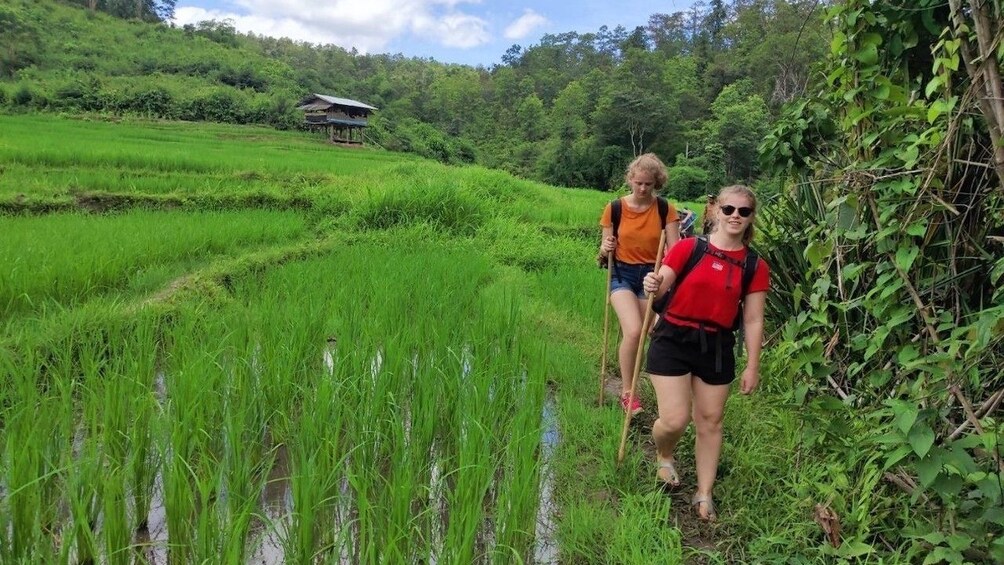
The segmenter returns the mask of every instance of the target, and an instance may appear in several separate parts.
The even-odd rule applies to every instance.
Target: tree
[[[646,30],[655,50],[668,57],[674,57],[691,51],[691,43],[686,30],[685,16],[684,12],[677,12],[671,15],[663,14],[654,14],[650,16]]]
[[[519,104],[516,109],[516,119],[523,139],[530,141],[538,141],[544,139],[546,135],[545,113],[543,104],[536,94],[532,93],[524,98]]]
[[[621,47],[621,52],[625,53],[630,50],[636,49],[645,51],[650,49],[649,39],[645,28],[641,26],[637,26],[626,38]]]
[[[516,67],[520,62],[522,54],[522,49],[520,45],[514,44],[508,48],[501,58],[501,61],[503,65],[511,67]]]
[[[454,136],[464,134],[475,123],[477,115],[483,111],[485,99],[481,91],[482,78],[479,70],[468,67],[454,66],[444,69],[439,78],[431,83],[428,95],[427,120],[440,127],[447,133]]]
[[[711,107],[712,116],[705,123],[702,133],[704,145],[709,148],[715,147],[715,161],[721,161],[726,182],[742,181],[749,183],[759,174],[758,155],[758,148],[768,128],[769,114],[766,104],[760,96],[752,92],[751,81],[741,81],[724,88]]]
[[[728,12],[725,7],[724,0],[711,0],[708,11],[704,15],[702,23],[702,32],[706,35],[711,51],[716,52],[722,51],[726,46],[724,39],[723,31],[728,21]]]
[[[723,69],[722,74],[749,78],[753,81],[756,92],[776,107],[793,100],[804,92],[812,65],[823,58],[831,37],[821,16],[823,10],[819,2],[792,2],[781,0],[747,0],[734,3],[734,16],[721,33],[730,47],[727,52],[717,55],[715,60]]]
[[[586,130],[585,118],[588,97],[581,83],[574,81],[566,86],[557,97],[550,113],[548,129],[551,135],[539,166],[542,176],[550,182],[560,185],[582,185],[581,178],[576,172],[579,165],[576,153],[574,149],[577,142],[585,136]]]
[[[149,21],[166,21],[173,18],[177,0],[76,0],[76,2],[86,6],[92,11],[99,10],[124,19],[132,18]]]
[[[656,141],[674,116],[670,105],[661,87],[662,70],[659,66],[657,54],[640,50],[632,50],[627,53],[624,61],[605,88],[592,115],[598,134],[604,141],[630,149],[633,155],[643,154],[652,142]]]

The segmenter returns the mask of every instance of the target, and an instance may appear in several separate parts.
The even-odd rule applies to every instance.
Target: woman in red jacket
[[[740,391],[749,395],[758,385],[765,299],[769,284],[769,266],[761,259],[757,259],[752,278],[743,296],[743,273],[756,215],[756,198],[751,189],[740,184],[723,188],[717,196],[713,231],[708,237],[706,251],[677,285],[653,333],[647,357],[647,368],[657,396],[658,414],[652,430],[657,452],[658,477],[672,487],[679,484],[674,455],[676,445],[693,418],[696,430],[695,449],[697,488],[691,501],[701,520],[712,520],[716,517],[712,494],[723,437],[722,425],[726,400],[736,373],[733,328],[742,303],[741,323],[748,360],[740,378]],[[661,297],[677,280],[695,249],[697,238],[687,238],[671,249],[658,273],[646,275],[644,289]]]

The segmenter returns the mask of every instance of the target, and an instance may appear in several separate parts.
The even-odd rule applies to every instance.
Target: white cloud
[[[419,35],[421,40],[449,47],[468,48],[488,43],[491,39],[488,22],[479,17],[460,11],[458,6],[478,2],[470,0],[337,0],[326,2],[311,0],[232,0],[231,4],[240,7],[233,10],[207,9],[191,6],[179,6],[175,12],[175,24],[182,25],[210,19],[230,20],[238,31],[310,42],[335,44],[347,48],[354,48],[364,53],[383,51],[394,40],[406,40],[409,34]]]
[[[535,30],[548,24],[548,20],[544,17],[531,9],[525,9],[523,15],[507,26],[504,32],[504,36],[508,39],[521,39],[527,36]]]
[[[476,47],[488,43],[491,39],[486,20],[473,16],[455,12],[436,19],[426,19],[416,20],[413,30],[427,41],[436,42],[448,47],[465,48]]]

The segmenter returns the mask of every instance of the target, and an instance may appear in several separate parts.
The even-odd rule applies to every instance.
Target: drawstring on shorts
[[[722,331],[715,331],[715,369],[716,373],[721,373],[722,369]],[[698,328],[700,345],[702,354],[708,353],[707,332],[704,322],[700,322]]]

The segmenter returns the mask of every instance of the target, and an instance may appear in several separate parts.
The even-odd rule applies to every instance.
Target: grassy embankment
[[[225,555],[235,563],[271,550],[290,560],[344,556],[360,561],[411,561],[431,556],[445,562],[559,559],[563,562],[761,561],[784,555],[819,552],[800,484],[815,478],[811,466],[789,464],[797,430],[793,418],[779,402],[787,386],[767,362],[763,395],[731,400],[719,493],[720,524],[695,530],[687,516],[686,494],[667,496],[654,484],[644,417],[639,420],[625,464],[614,464],[622,415],[612,405],[596,408],[604,278],[594,265],[597,214],[609,195],[548,187],[479,168],[451,168],[378,151],[336,149],[301,134],[209,125],[84,121],[35,116],[0,118],[0,209],[0,256],[5,264],[0,287],[0,363],[9,386],[3,387],[0,474],[7,495],[0,506],[0,558],[11,563],[41,556],[58,562],[100,555],[114,562],[167,549],[185,561]],[[688,447],[679,454],[692,487]],[[145,524],[147,538],[132,535]]]

